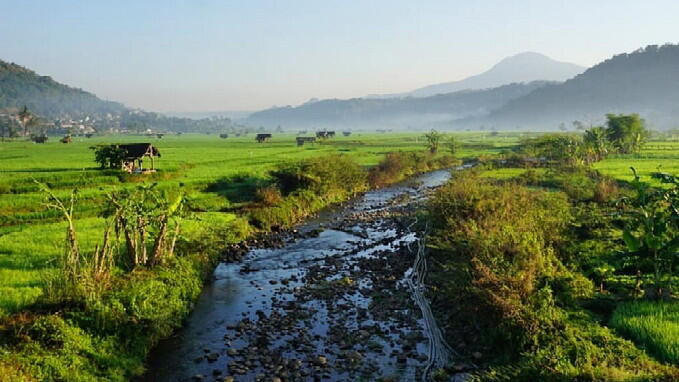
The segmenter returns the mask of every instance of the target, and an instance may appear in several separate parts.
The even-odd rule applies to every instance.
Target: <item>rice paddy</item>
[[[103,223],[99,215],[105,205],[104,194],[117,188],[132,187],[142,181],[158,182],[161,188],[184,187],[188,192],[196,211],[202,211],[212,218],[218,213],[230,213],[231,208],[250,200],[253,183],[266,177],[267,171],[282,162],[338,153],[349,155],[366,167],[375,164],[389,151],[425,150],[425,143],[420,133],[355,133],[348,137],[341,136],[325,142],[297,147],[292,134],[275,135],[270,142],[257,144],[252,136],[221,139],[217,136],[193,134],[164,137],[160,139],[138,136],[77,137],[72,144],[63,144],[53,139],[41,145],[25,141],[0,143],[0,315],[15,312],[35,301],[40,294],[46,272],[50,271],[55,258],[60,255],[64,236],[64,226],[58,213],[47,210],[43,203],[45,196],[39,191],[34,179],[47,184],[61,196],[66,196],[74,188],[78,188],[77,225],[84,246],[93,246]],[[159,148],[162,156],[155,162],[159,172],[151,176],[127,176],[115,171],[97,169],[91,146],[106,143],[145,142],[149,141]],[[596,168],[621,180],[631,180],[630,166],[637,168],[642,175],[655,171],[660,166],[665,171],[679,173],[679,142],[675,141],[651,142],[640,155],[613,157],[597,164]],[[495,154],[512,149],[526,133],[480,133],[455,134],[463,145],[457,155],[464,158]],[[511,177],[516,175],[516,169],[495,170],[497,177]],[[214,184],[220,184],[219,190],[214,192]]]

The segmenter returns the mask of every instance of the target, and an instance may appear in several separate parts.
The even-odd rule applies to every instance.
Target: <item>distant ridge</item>
[[[486,117],[457,124],[469,126],[487,125],[503,128],[553,128],[562,123],[569,125],[576,120],[587,124],[602,122],[606,113],[639,113],[654,128],[679,127],[679,45],[668,44],[663,46],[653,45],[630,53],[620,54],[604,61],[572,79],[560,84],[554,84],[537,89],[531,93],[512,100]]]
[[[57,117],[63,115],[71,116],[101,114],[122,112],[126,109],[122,104],[99,99],[94,94],[58,83],[48,76],[41,76],[30,70],[19,65],[0,60],[0,110],[4,109],[19,108],[26,106],[32,111],[42,116],[49,117]]]
[[[504,59],[485,72],[459,81],[448,82],[426,86],[406,93],[379,96],[375,95],[368,98],[380,98],[403,97],[423,97],[454,92],[468,89],[473,90],[493,88],[508,84],[537,81],[557,81],[561,82],[571,78],[583,72],[586,68],[575,64],[557,61],[539,53],[531,52],[524,52]]]
[[[360,98],[344,100],[332,99],[309,102],[296,107],[278,107],[252,113],[244,122],[257,126],[295,128],[299,127],[310,128],[350,128],[354,127],[369,128],[381,127],[396,128],[422,128],[451,126],[450,120],[487,115],[491,111],[502,106],[511,100],[528,94],[532,91],[548,84],[547,82],[536,81],[531,83],[511,84],[491,89],[475,90],[465,90],[451,93],[419,98],[414,97],[382,99],[364,99]]]

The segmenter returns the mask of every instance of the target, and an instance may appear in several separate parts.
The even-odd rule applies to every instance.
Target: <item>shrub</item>
[[[676,371],[656,364],[628,341],[618,338],[608,329],[602,327],[580,307],[581,300],[592,297],[594,287],[591,281],[568,268],[563,261],[572,240],[572,208],[565,193],[533,190],[510,182],[494,183],[471,173],[462,174],[437,191],[429,202],[428,215],[433,231],[429,240],[433,258],[430,278],[439,292],[436,296],[438,308],[457,341],[463,340],[468,344],[465,348],[485,349],[484,360],[495,365],[477,375],[483,380],[512,381],[631,380],[671,380],[676,377]]]
[[[387,154],[379,164],[371,169],[368,175],[368,181],[371,186],[376,187],[382,187],[402,180],[415,174],[446,167],[452,167],[460,164],[462,162],[451,155],[441,156],[434,156],[428,153],[416,152],[392,152]]]
[[[278,204],[282,202],[283,197],[279,189],[274,185],[269,185],[257,189],[255,197],[257,201],[261,203],[265,206],[273,206]]]
[[[333,155],[324,157],[315,158],[293,163],[288,163],[280,166],[270,173],[284,195],[290,194],[298,190],[309,190],[324,195],[335,193],[353,195],[366,189],[366,177],[364,169],[349,157],[345,155]]]
[[[595,185],[594,191],[593,200],[599,203],[607,203],[612,201],[618,199],[620,195],[620,191],[617,182],[611,177],[604,176],[599,178]]]

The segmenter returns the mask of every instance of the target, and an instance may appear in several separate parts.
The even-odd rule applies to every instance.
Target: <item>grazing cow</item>
[[[343,131],[343,135],[346,137],[350,136],[353,133],[350,131]]]
[[[227,133],[223,133],[218,136],[223,139],[224,139],[228,138],[228,134]]]
[[[44,135],[30,137],[32,138],[30,139],[35,143],[41,144],[46,142],[48,139],[48,137],[47,136],[43,134]]]
[[[271,139],[272,138],[272,134],[268,133],[259,133],[261,134],[257,134],[256,138],[255,138],[258,143],[262,143]]]
[[[62,143],[67,144],[72,142],[72,139],[70,135],[67,135],[60,139],[61,144]]]

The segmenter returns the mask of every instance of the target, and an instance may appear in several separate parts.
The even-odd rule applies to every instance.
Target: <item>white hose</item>
[[[430,374],[436,368],[441,368],[447,366],[451,360],[456,355],[454,351],[447,343],[435,319],[431,309],[429,301],[425,296],[425,280],[427,271],[426,250],[425,242],[427,230],[426,226],[423,237],[417,240],[417,251],[413,267],[406,276],[406,283],[408,284],[412,297],[420,309],[422,314],[423,319],[425,336],[428,340],[427,354],[428,358],[427,364],[422,375],[422,382],[426,382],[430,380]]]

